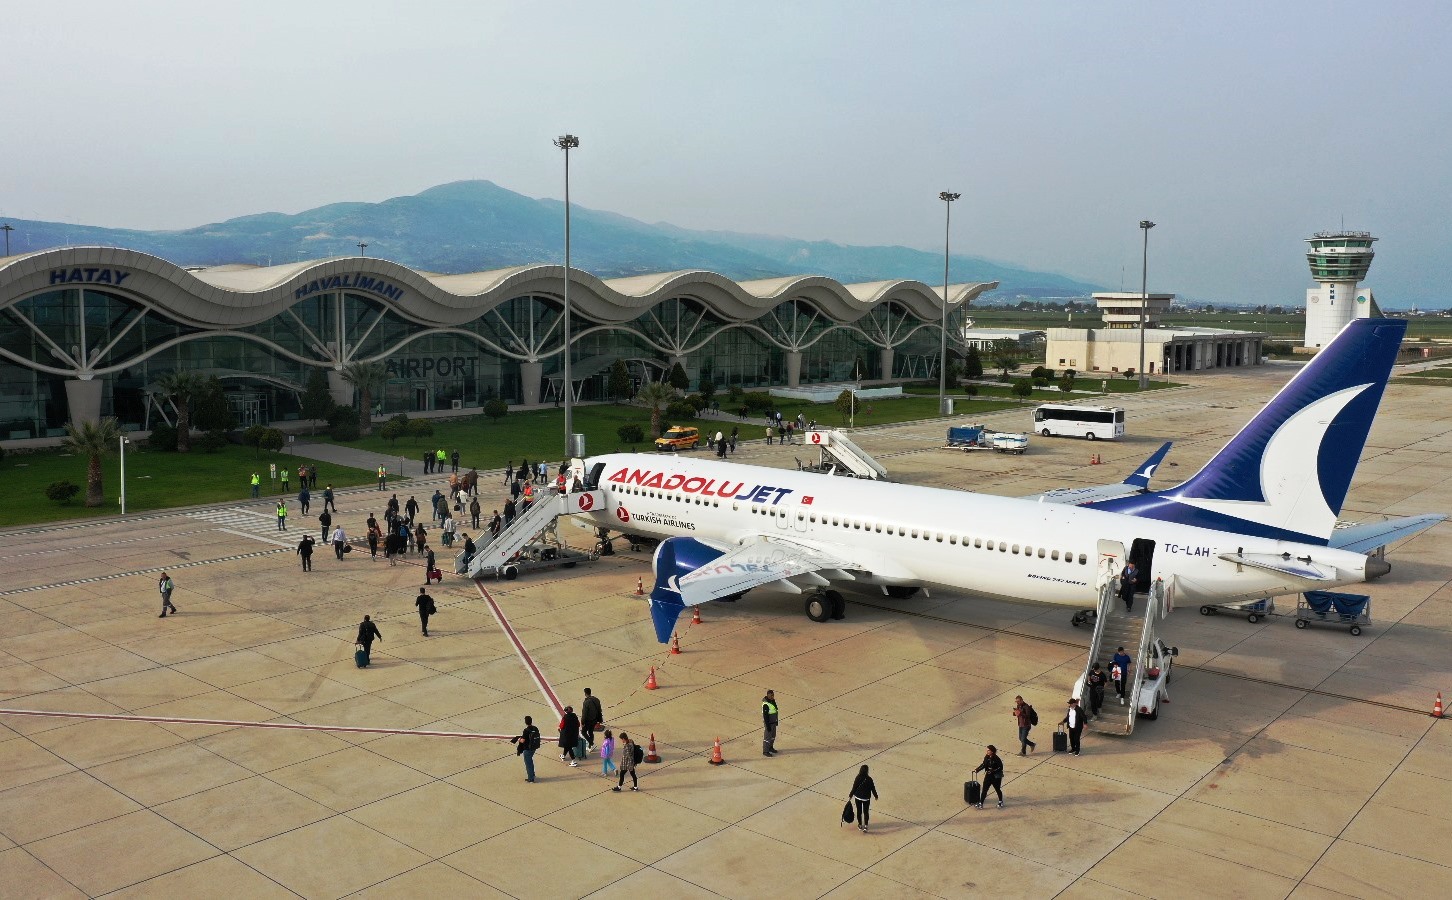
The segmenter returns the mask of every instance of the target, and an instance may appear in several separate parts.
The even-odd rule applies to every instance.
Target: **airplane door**
[[[1152,540],[1142,538],[1133,540],[1128,558],[1136,567],[1136,592],[1149,592],[1153,579],[1152,570],[1153,558],[1156,542]]]
[[[1115,578],[1122,567],[1127,554],[1123,542],[1100,539],[1098,543],[1098,562],[1096,572],[1096,590],[1102,590],[1104,586]]]
[[[807,512],[800,503],[788,501],[777,506],[776,523],[778,530],[804,532],[808,531]]]

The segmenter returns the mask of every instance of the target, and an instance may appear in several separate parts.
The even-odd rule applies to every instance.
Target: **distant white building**
[[[1169,310],[1175,297],[1173,293],[1149,294],[1147,305],[1141,294],[1128,292],[1105,292],[1092,295],[1101,311],[1106,327],[1097,329],[1052,328],[1047,333],[1045,366],[1058,369],[1074,369],[1080,372],[1124,372],[1138,369],[1140,348],[1140,311],[1144,309],[1145,370],[1150,374],[1257,365],[1261,362],[1266,333],[1207,328],[1185,328],[1161,326],[1158,319]]]
[[[1048,332],[1041,330],[1031,330],[1025,331],[1011,330],[967,328],[962,331],[965,348],[973,347],[981,351],[991,350],[995,343],[1002,340],[1013,340],[1021,349],[1029,350],[1045,343]]]
[[[1310,246],[1307,257],[1313,279],[1318,282],[1318,286],[1307,291],[1306,328],[1303,346],[1310,350],[1318,349],[1328,343],[1354,318],[1370,318],[1374,304],[1372,289],[1358,285],[1366,276],[1374,256],[1372,245],[1377,239],[1367,232],[1338,231],[1317,233],[1307,241]]]

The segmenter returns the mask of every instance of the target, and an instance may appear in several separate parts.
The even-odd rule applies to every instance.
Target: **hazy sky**
[[[572,162],[574,200],[648,221],[856,243],[941,247],[944,188],[963,193],[954,207],[953,250],[1077,276],[1113,287],[1139,287],[1140,219],[1151,218],[1150,288],[1213,300],[1300,304],[1310,284],[1302,241],[1317,229],[1368,228],[1380,238],[1369,282],[1387,305],[1449,306],[1437,266],[1448,249],[1452,167],[1452,63],[1446,49],[1452,6],[1435,2],[1065,3],[671,2],[248,2],[104,2],[10,3],[0,15],[4,68],[0,121],[5,123],[0,216],[146,228],[180,228],[265,210],[292,212],[335,201],[384,199],[457,179],[486,178],[531,196],[562,196],[561,159],[549,139],[570,130],[583,142]]]

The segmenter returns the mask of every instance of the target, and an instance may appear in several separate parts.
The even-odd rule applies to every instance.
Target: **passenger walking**
[[[983,800],[986,800],[989,787],[993,788],[997,795],[998,807],[1004,808],[1004,798],[1002,790],[1003,764],[1001,759],[997,755],[996,747],[989,744],[982,762],[974,771],[975,774],[980,771],[984,772],[982,792],[976,805],[977,809],[983,809]]]
[[[512,459],[508,463],[504,475],[504,481],[507,486],[513,479],[514,471]]]
[[[254,472],[251,477],[250,481],[251,497],[257,499],[260,495],[260,476]]]
[[[384,539],[385,556],[390,566],[397,566],[397,557],[401,552],[406,539],[401,537],[396,528],[390,530]]]
[[[325,542],[329,540],[331,534],[332,516],[325,508],[318,517],[321,533],[320,539]]]
[[[774,428],[770,425],[765,426],[765,437],[767,446],[771,446],[773,442]]]
[[[1111,677],[1114,683],[1120,705],[1126,705],[1126,682],[1128,678],[1132,661],[1131,657],[1127,654],[1124,647],[1120,646],[1111,659]]]
[[[547,484],[549,480],[549,466],[547,462],[542,461],[538,465],[537,478],[538,484]]]
[[[462,565],[464,566],[464,571],[460,574],[467,573],[467,568],[469,563],[476,552],[476,546],[467,532],[464,536]]]
[[[312,558],[315,542],[309,534],[305,534],[296,549],[295,554],[301,558],[302,571],[307,572],[312,572]]]
[[[1085,721],[1083,710],[1079,706],[1078,698],[1069,698],[1068,707],[1065,717],[1059,724],[1067,726],[1071,755],[1080,755],[1080,741]]]
[[[333,489],[331,484],[327,484],[323,492],[324,510],[331,509],[335,514],[337,511]]]
[[[575,747],[580,737],[580,722],[571,706],[566,706],[559,726],[559,746],[562,751],[560,759],[562,763],[567,761],[571,767],[578,767],[578,762],[575,757]]]
[[[412,526],[419,510],[420,506],[416,500],[412,495],[409,500],[405,505],[404,509],[406,513],[407,525]]]
[[[597,726],[603,723],[603,712],[601,704],[598,698],[592,695],[591,689],[587,687],[584,691],[584,698],[580,715],[582,732],[588,746],[593,750],[594,742],[594,733]]]
[[[423,454],[424,474],[433,474],[433,469],[435,456],[433,451],[424,450]]]
[[[422,552],[427,539],[427,532],[425,526],[420,522],[414,530],[413,537],[415,552]]]
[[[617,767],[614,760],[615,742],[611,731],[607,729],[604,733],[604,737],[600,749],[600,754],[602,761],[602,775],[608,777]]]
[[[763,736],[763,755],[770,757],[776,753],[774,742],[776,737],[779,718],[779,709],[775,699],[773,690],[767,690],[762,700],[762,711],[764,727]]]
[[[490,520],[489,529],[492,536],[497,537],[501,532],[503,527],[501,517],[498,511],[495,510]]]
[[[432,518],[437,521],[441,521],[446,511],[445,498],[441,491],[437,490],[431,499],[432,513]]]
[[[434,599],[427,593],[426,589],[421,588],[415,602],[420,620],[422,635],[429,636],[428,627],[429,618],[437,611]]]
[[[477,495],[470,500],[469,510],[472,527],[478,530],[480,521],[481,508]],[[507,501],[506,506],[506,526],[512,519],[513,501]]]
[[[397,517],[400,511],[400,505],[396,493],[391,495],[386,508],[388,513],[393,517]]]
[[[381,633],[369,615],[365,615],[358,627],[358,631],[355,643],[363,644],[365,655],[370,655],[373,641],[382,639]]]
[[[512,738],[510,742],[516,744],[516,754],[523,756],[526,775],[526,782],[533,783],[537,780],[534,767],[534,755],[541,745],[541,736],[538,728],[533,725],[531,716],[524,716],[525,726],[521,735]]]
[[[866,833],[869,829],[868,825],[871,800],[879,798],[875,788],[875,784],[869,773],[869,765],[863,764],[860,769],[855,779],[849,796],[854,804],[858,830]]]
[[[310,493],[306,485],[302,485],[297,497],[300,507],[300,512],[304,515],[308,515],[310,508]],[[301,472],[299,477],[302,478]]]
[[[319,467],[315,464],[310,464],[308,467],[309,487],[314,490],[317,488],[318,474]]]
[[[445,548],[452,547],[457,527],[457,522],[452,516],[444,520],[442,531],[442,543]]]
[[[1120,574],[1120,598],[1124,602],[1127,613],[1132,611],[1134,597],[1136,590],[1137,574],[1137,567],[1131,562],[1127,562]]]
[[[376,560],[379,548],[379,545],[382,534],[376,519],[370,515],[367,524],[367,531],[366,536],[371,560]]]
[[[286,519],[288,512],[285,501],[279,500],[276,510],[277,518],[277,527],[278,531],[286,531]]]
[[[453,474],[457,474],[459,470],[460,458],[460,454],[458,450],[454,449],[450,456]]]
[[[1099,716],[1103,705],[1106,680],[1107,680],[1100,663],[1095,662],[1089,675],[1087,681],[1090,692],[1090,708],[1088,714],[1090,718]]]
[[[619,779],[617,786],[612,788],[612,792],[621,792],[625,777],[628,773],[632,780],[632,791],[638,791],[638,780],[636,772],[637,758],[640,754],[639,747],[629,739],[628,734],[622,733],[618,765]]]
[[[1031,705],[1025,703],[1021,696],[1016,696],[1014,708],[1012,712],[1018,723],[1018,730],[1021,746],[1020,755],[1025,755],[1030,751],[1036,748],[1036,743],[1030,739],[1029,735],[1032,727],[1037,724],[1037,714]]]
[[[425,568],[425,587],[427,587],[435,576],[436,564],[436,557],[432,548],[426,548],[425,560],[424,564]],[[438,581],[441,583],[442,577],[440,572],[437,577]]]
[[[173,614],[179,612],[172,602],[171,597],[174,590],[174,583],[167,573],[163,572],[160,576],[158,583],[158,589],[162,600],[161,615],[158,617],[166,617],[168,611]]]
[[[343,526],[339,525],[334,531],[332,535],[332,541],[336,557],[339,561],[343,560],[347,545],[347,538]]]

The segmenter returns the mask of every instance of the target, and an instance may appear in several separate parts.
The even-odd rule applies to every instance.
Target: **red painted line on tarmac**
[[[482,580],[475,579],[475,585],[502,629],[513,645],[517,654],[530,674],[532,679],[552,706],[556,714],[563,715],[563,705],[514,631],[496,602],[483,586]]]
[[[32,710],[0,708],[0,714],[25,716],[149,722],[165,724],[206,725],[356,733],[469,738],[495,740],[509,740],[517,736],[509,735],[344,726],[315,725],[298,723],[280,723],[172,717]]]

